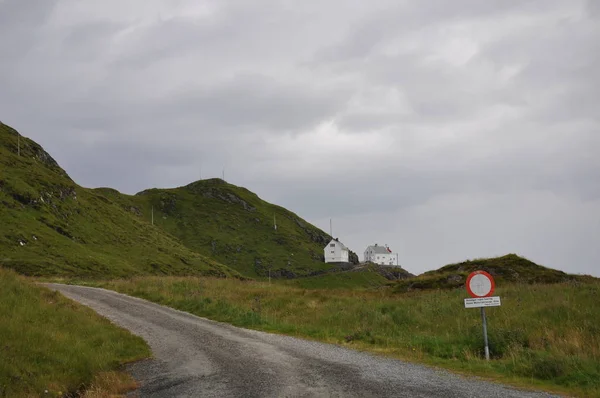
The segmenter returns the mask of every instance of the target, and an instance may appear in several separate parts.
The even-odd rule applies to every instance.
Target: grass
[[[493,276],[496,282],[501,284],[510,283],[541,284],[550,284],[574,281],[584,281],[591,277],[573,275],[557,270],[547,268],[515,254],[509,254],[499,257],[470,260],[460,263],[447,265],[439,269],[427,272],[417,277],[397,281],[394,285],[395,292],[407,292],[417,290],[428,290],[462,288],[469,274],[474,271],[481,270],[488,272]]]
[[[91,382],[81,394],[81,398],[113,398],[126,396],[126,393],[133,391],[139,387],[138,383],[134,380],[132,376],[123,372],[113,371],[97,373]]]
[[[452,264],[424,275],[395,282],[392,289],[379,289],[387,280],[372,269],[315,276],[337,268],[322,261],[323,247],[331,237],[284,208],[265,202],[248,190],[212,178],[173,189],[151,189],[129,197],[109,188],[89,189],[78,186],[37,143],[21,137],[21,156],[16,156],[17,132],[0,124],[0,263],[25,275],[82,280],[94,284],[103,279],[128,278],[103,284],[107,287],[207,317],[237,325],[310,338],[437,365],[515,384],[539,387],[588,396],[600,396],[600,308],[597,304],[600,286],[596,280],[547,269],[515,255]],[[87,386],[89,394],[106,394],[108,386],[127,385],[132,382],[110,372],[119,362],[142,354],[141,342],[119,343],[132,337],[54,293],[29,285],[11,272],[0,271],[0,279],[7,281],[0,291],[0,313],[9,321],[0,323],[0,356],[11,359],[0,363],[0,395],[38,395],[42,388],[57,392]],[[483,362],[479,312],[462,308],[463,286],[467,274],[478,268],[495,275],[504,306],[488,309],[493,362]],[[270,283],[243,280],[243,276],[265,279],[269,273],[276,279],[302,278]],[[233,277],[228,279],[167,276],[170,275]],[[400,270],[396,278],[411,276]],[[149,221],[154,208],[154,225]],[[276,216],[278,231],[272,226]]]
[[[122,393],[136,385],[130,377],[118,371],[122,364],[150,356],[150,352],[143,340],[115,326],[89,309],[68,300],[58,293],[33,284],[12,271],[0,268],[0,358],[0,397],[48,396],[53,397],[79,393],[87,390],[87,396],[101,396],[110,393]]]
[[[282,279],[308,275],[329,270],[337,267],[323,262],[323,248],[331,240],[330,236],[286,209],[264,201],[255,194],[244,188],[229,184],[220,179],[209,179],[195,182],[183,187],[168,189],[150,189],[132,196],[121,194],[111,188],[95,190],[126,209],[137,209],[138,218],[149,221],[151,213],[154,208],[154,222],[157,227],[176,237],[188,248],[222,263],[251,278],[266,278],[270,272],[272,277]],[[274,229],[274,219],[277,223],[277,230]],[[359,258],[353,254],[356,263]]]
[[[478,309],[464,309],[465,292],[456,290],[393,294],[390,289],[373,291],[350,289],[318,290],[273,283],[202,278],[166,278],[144,277],[103,283],[105,287],[213,319],[241,326],[314,339],[435,365],[460,372],[478,375],[518,386],[532,387],[584,396],[600,396],[600,308],[597,304],[600,296],[599,282],[546,285],[511,285],[499,287],[496,293],[502,297],[503,306],[487,309],[492,360],[488,363],[483,358],[481,323]]]
[[[333,273],[309,277],[295,279],[287,281],[281,281],[277,283],[304,289],[375,289],[380,287],[389,282],[386,278],[372,269],[363,269],[356,271],[349,271]]]
[[[88,189],[77,185],[42,147],[25,137],[21,137],[21,156],[17,156],[17,131],[0,123],[0,223],[3,227],[0,236],[0,262],[24,275],[99,278],[127,277],[134,275],[195,275],[265,277],[270,273],[274,278],[289,278],[323,272],[337,267],[323,262],[323,248],[331,237],[285,208],[265,202],[252,192],[217,179],[199,181],[180,188],[168,189],[152,189],[130,196],[109,188]],[[275,217],[279,226],[276,232],[272,225]],[[154,226],[150,218],[154,208]]]
[[[73,276],[91,278],[106,278],[148,274],[161,275],[194,275],[235,276],[240,275],[231,269],[186,247],[177,239],[93,190],[79,187],[39,145],[25,137],[21,137],[21,157],[16,154],[17,132],[6,125],[0,125],[0,226],[0,263],[22,274],[36,276]]]

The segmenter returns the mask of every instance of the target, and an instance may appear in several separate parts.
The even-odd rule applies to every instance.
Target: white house
[[[349,249],[341,242],[336,238],[331,240],[329,244],[324,248],[324,257],[326,263],[349,262]]]
[[[390,248],[386,245],[384,246],[380,246],[377,244],[373,244],[375,245],[368,246],[364,253],[364,258],[365,262],[370,262],[382,265],[397,265],[397,254],[392,252]]]

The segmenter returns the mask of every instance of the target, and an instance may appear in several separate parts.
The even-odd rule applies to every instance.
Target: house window
[[[331,243],[333,244],[330,244],[330,247],[335,247],[335,243]]]
[[[335,251],[331,251],[331,254],[335,254]]]

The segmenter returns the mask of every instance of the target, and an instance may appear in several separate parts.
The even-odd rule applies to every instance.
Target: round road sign
[[[466,283],[467,290],[470,295],[474,298],[483,297],[490,297],[494,293],[495,287],[495,283],[493,277],[488,273],[484,271],[475,271],[468,276]]]

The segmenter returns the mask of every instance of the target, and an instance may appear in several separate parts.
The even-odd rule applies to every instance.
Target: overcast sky
[[[181,186],[200,178],[219,177],[225,167],[226,181],[249,188],[263,198],[286,207],[327,231],[332,217],[335,235],[361,255],[368,244],[386,244],[399,253],[400,263],[414,274],[466,259],[516,253],[543,265],[576,273],[600,274],[600,1],[557,0],[297,1],[100,0],[0,0],[0,119],[44,146],[79,184],[88,187],[109,186],[131,194],[147,188]]]

